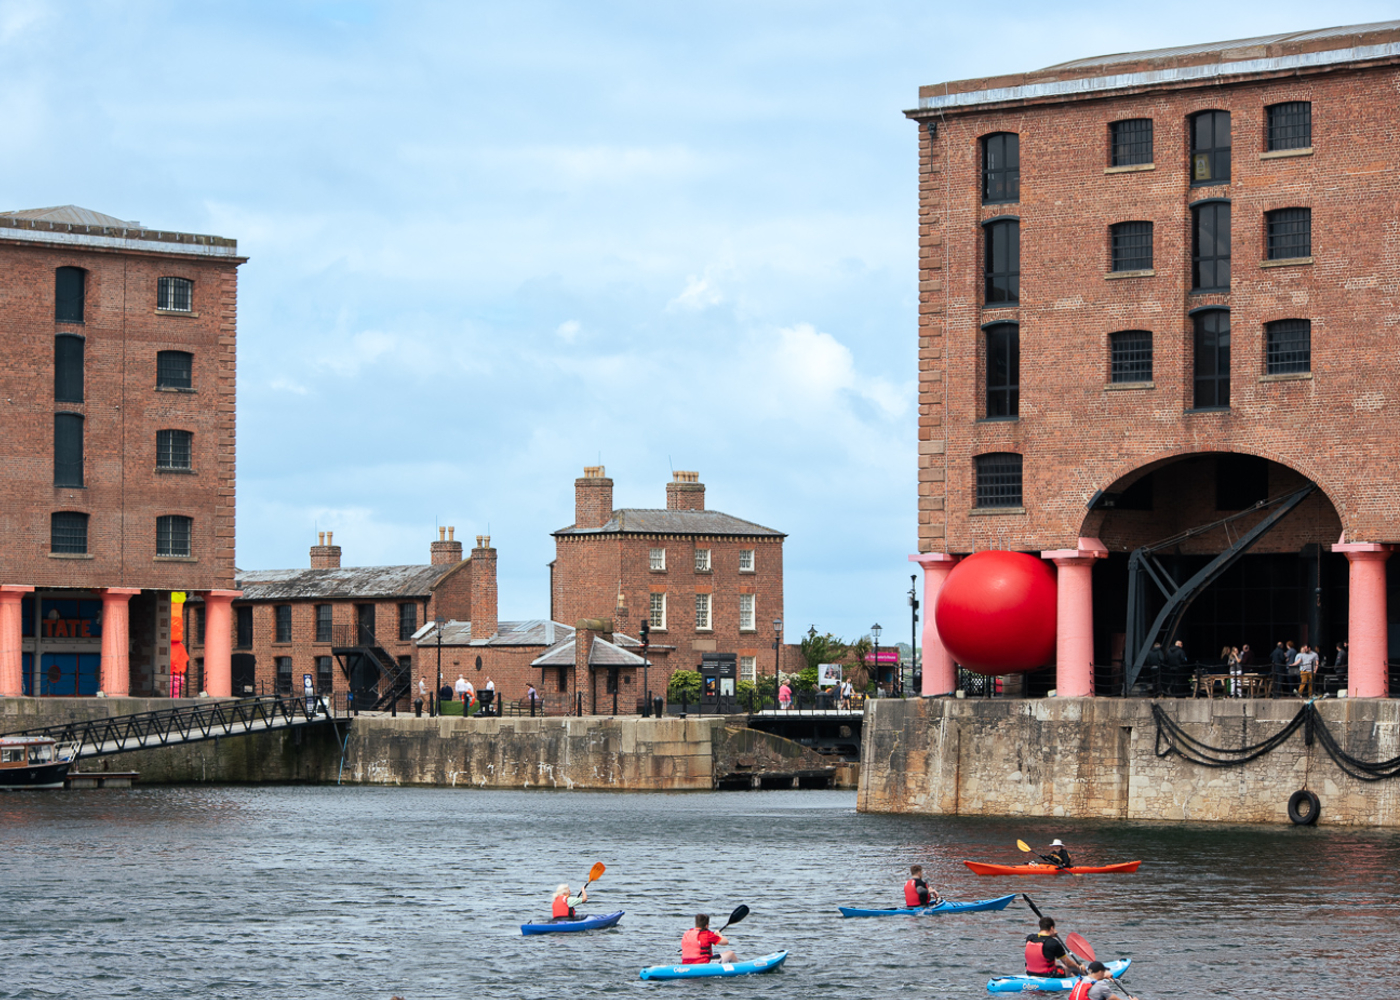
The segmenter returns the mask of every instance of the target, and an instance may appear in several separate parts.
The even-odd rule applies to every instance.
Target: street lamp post
[[[437,684],[432,696],[432,715],[437,717],[440,713],[440,693],[442,685],[441,654],[443,626],[447,623],[443,617],[437,616],[435,621],[437,636]]]
[[[871,626],[871,633],[873,638],[874,650],[874,657],[876,672],[876,686],[878,692],[880,675],[879,642],[882,631],[882,627],[877,623]]]
[[[779,705],[779,692],[781,684],[780,675],[780,653],[782,630],[782,619],[773,619],[774,639],[773,647],[775,654],[775,711]]]
[[[917,626],[920,603],[917,598],[916,586],[917,582],[917,575],[911,575],[911,587],[909,593],[909,602],[911,610],[911,678],[919,678],[917,655]],[[915,693],[922,695],[921,689]],[[901,673],[901,689],[903,679]]]

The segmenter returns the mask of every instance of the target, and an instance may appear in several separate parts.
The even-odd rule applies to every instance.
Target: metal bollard
[[[422,698],[415,698],[413,704],[415,717],[422,717],[424,702]]]

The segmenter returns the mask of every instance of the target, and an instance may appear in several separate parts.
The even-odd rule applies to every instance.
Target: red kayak
[[[1075,874],[1129,873],[1136,872],[1142,862],[1137,861],[1101,866],[1074,866],[1067,868],[1059,868],[1050,864],[1034,863],[1015,865],[992,864],[969,861],[963,863],[975,874],[987,876],[1006,875],[1038,875],[1067,873]]]

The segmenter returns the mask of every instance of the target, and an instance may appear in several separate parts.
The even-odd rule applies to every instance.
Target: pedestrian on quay
[[[1299,671],[1300,680],[1299,685],[1299,697],[1313,698],[1313,680],[1319,664],[1319,655],[1308,646],[1305,642],[1302,646],[1296,661]]]
[[[1027,976],[1044,977],[1058,977],[1065,974],[1083,975],[1086,970],[1069,952],[1056,933],[1054,920],[1048,916],[1040,917],[1038,933],[1027,936],[1025,948],[1025,966]]]
[[[780,686],[778,694],[779,700],[779,707],[784,710],[790,710],[792,701],[792,690],[787,682],[783,682]]]
[[[1070,993],[1069,1000],[1107,1000],[1115,994],[1112,978],[1103,962],[1091,961],[1087,967],[1087,976],[1079,981]],[[1138,1000],[1134,996],[1127,994],[1125,1000]]]
[[[912,865],[910,869],[910,877],[906,882],[904,888],[905,905],[912,908],[918,908],[937,905],[943,901],[940,895],[927,884],[923,877],[923,868],[919,865]]]
[[[854,695],[854,688],[852,682],[847,678],[842,681],[840,691],[842,707],[845,711],[850,711],[852,707],[852,703]]]
[[[527,686],[526,698],[530,706],[530,715],[533,717],[536,713],[536,706],[538,698],[537,692],[533,683],[528,683]]]
[[[460,672],[459,676],[454,684],[455,693],[458,700],[463,702],[467,702],[466,694],[470,687],[470,684]]]
[[[1278,697],[1284,694],[1288,675],[1287,667],[1288,655],[1284,641],[1278,641],[1270,655],[1272,686],[1273,697]]]
[[[1144,659],[1144,669],[1147,673],[1149,678],[1149,686],[1154,694],[1160,695],[1164,691],[1162,672],[1165,660],[1160,641],[1154,642]]]
[[[1170,679],[1168,683],[1175,683],[1178,678],[1185,678],[1187,674],[1187,667],[1189,663],[1189,657],[1181,640],[1177,640],[1165,652],[1164,659]]]

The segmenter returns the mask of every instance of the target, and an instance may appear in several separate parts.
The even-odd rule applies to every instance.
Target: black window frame
[[[1131,272],[1152,270],[1154,266],[1154,224],[1147,220],[1133,220],[1110,224],[1110,242],[1111,272]]]
[[[206,626],[207,617],[206,614],[206,607],[203,603],[195,605],[195,641],[197,645],[203,646],[205,642]]]
[[[85,419],[82,414],[61,411],[54,414],[54,470],[53,485],[57,487],[84,488],[84,443]]]
[[[1191,114],[1188,125],[1188,134],[1190,145],[1188,168],[1192,186],[1207,186],[1229,184],[1231,179],[1232,120],[1230,111],[1210,109]],[[1221,144],[1221,127],[1223,122],[1223,144]]]
[[[334,683],[333,656],[317,656],[315,660],[316,684],[317,695],[329,695],[333,693]]]
[[[413,635],[417,630],[417,605],[413,602],[400,602],[399,607],[399,616],[398,633],[399,641],[404,642],[411,641]]]
[[[983,223],[984,241],[984,305],[989,308],[1019,306],[1020,253],[1019,240],[1019,217],[999,217]]]
[[[1192,213],[1192,293],[1228,293],[1230,288],[1232,238],[1231,233],[1232,217],[1230,200],[1212,199],[1190,205]],[[1208,277],[1210,284],[1203,283],[1202,277]]]
[[[1230,408],[1230,313],[1228,309],[1202,309],[1192,313],[1193,327],[1193,410],[1216,410]],[[1223,318],[1223,329],[1218,328]],[[1217,329],[1208,329],[1213,324]]]
[[[982,160],[981,181],[982,205],[1019,203],[1019,134],[1014,132],[997,132],[982,137],[980,143]]]
[[[317,604],[315,608],[314,626],[315,630],[315,642],[320,643],[331,643],[333,639],[333,604]]]
[[[55,269],[55,322],[75,324],[83,324],[85,320],[86,272],[80,267],[64,266]]]
[[[193,357],[192,352],[173,350],[157,351],[156,387],[166,389],[193,390],[192,379]]]
[[[73,511],[58,511],[51,514],[51,529],[50,552],[54,554],[66,554],[83,555],[88,554],[88,546],[90,515],[86,513]]]
[[[242,649],[249,649],[253,647],[254,639],[254,631],[253,608],[249,605],[239,605],[234,608],[235,614],[235,648]]]
[[[289,643],[293,641],[292,622],[292,606],[288,604],[274,605],[274,643]]]
[[[156,458],[156,468],[170,470],[192,470],[193,432],[180,429],[164,429],[157,432]]]
[[[1019,323],[999,322],[985,326],[984,418],[988,420],[1014,420],[1019,418]]]
[[[974,505],[975,509],[1018,509],[1024,507],[1023,483],[1023,457],[1020,453],[998,452],[975,456]]]
[[[1110,166],[1115,167],[1154,164],[1154,123],[1152,118],[1135,118],[1110,122]]]
[[[1278,103],[1266,107],[1266,148],[1269,152],[1312,148],[1311,119],[1312,101],[1291,101]]]
[[[1311,373],[1311,321],[1304,318],[1288,318],[1265,323],[1265,369],[1267,375],[1278,375]]]
[[[54,354],[54,402],[84,403],[84,392],[85,338],[80,334],[64,332],[55,335]]]
[[[164,276],[157,279],[157,308],[163,311],[180,312],[188,313],[193,311],[193,280],[174,276]]]
[[[192,556],[193,518],[186,515],[158,515],[156,529],[156,553],[157,557],[176,558],[187,558]],[[183,551],[180,550],[183,541]]]
[[[274,658],[276,694],[286,696],[292,694],[293,666],[291,656],[278,656]]]
[[[1266,228],[1266,260],[1293,260],[1311,257],[1311,208],[1299,206],[1272,210],[1265,212]]]
[[[1125,330],[1109,333],[1110,357],[1110,384],[1129,384],[1153,381],[1153,332],[1145,330]]]

